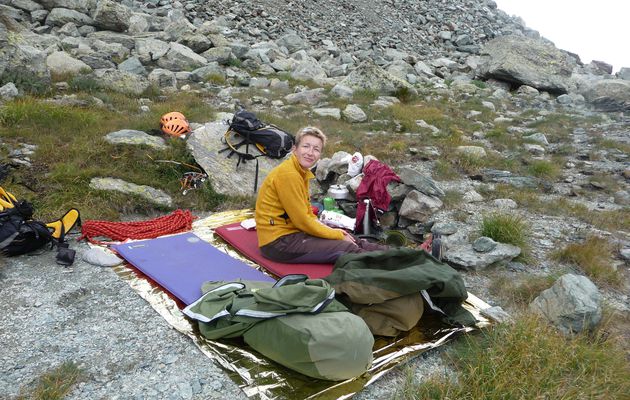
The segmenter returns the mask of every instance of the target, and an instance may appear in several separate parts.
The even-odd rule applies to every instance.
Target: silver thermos
[[[370,200],[368,199],[364,199],[365,206],[365,212],[363,220],[363,234],[368,236],[371,232],[370,231]]]

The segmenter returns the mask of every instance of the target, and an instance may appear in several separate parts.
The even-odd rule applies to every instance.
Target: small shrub
[[[463,197],[462,193],[456,190],[446,190],[445,193],[444,197],[442,199],[445,208],[453,208],[462,203]]]
[[[353,92],[353,99],[358,102],[370,102],[378,98],[380,93],[376,90],[372,89],[358,89]]]
[[[414,100],[416,96],[410,88],[404,86],[399,88],[395,91],[394,96],[398,98],[402,103],[409,103]]]
[[[56,368],[48,372],[39,378],[35,387],[31,390],[25,390],[29,395],[21,394],[18,399],[53,400],[60,400],[66,397],[73,387],[80,379],[82,375],[82,370],[73,362],[65,362]]]
[[[544,160],[536,160],[528,165],[527,169],[530,174],[536,177],[542,178],[553,179],[557,178],[560,174],[560,169],[557,165],[552,162]]]
[[[477,87],[481,89],[483,89],[487,88],[487,84],[485,82],[478,80],[472,80],[471,83],[472,84]]]
[[[90,76],[82,75],[78,75],[71,78],[68,82],[69,86],[71,90],[76,91],[91,93],[97,92],[101,90],[101,86],[98,81],[94,78]]]
[[[524,219],[517,215],[509,214],[495,213],[483,216],[480,230],[480,234],[499,242],[513,245],[521,248],[521,252],[520,259],[525,259],[528,257],[529,249],[527,229],[528,228]]]
[[[212,83],[219,85],[221,85],[225,84],[226,80],[227,79],[223,76],[219,74],[210,74],[206,79],[207,82]]]
[[[620,272],[612,268],[613,258],[612,256],[615,250],[615,246],[603,238],[595,236],[590,236],[581,243],[570,244],[552,254],[552,259],[570,264],[577,267],[596,282],[602,284],[607,284],[612,286],[619,287],[623,281]]]
[[[458,179],[459,175],[458,171],[454,168],[452,164],[447,161],[441,159],[436,161],[433,173],[436,178],[440,180],[445,180]]]

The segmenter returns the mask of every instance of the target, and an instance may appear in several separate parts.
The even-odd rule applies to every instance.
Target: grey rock
[[[196,32],[184,32],[181,36],[177,38],[177,42],[191,49],[196,53],[202,53],[210,49],[213,45],[211,40],[206,36],[200,33]]]
[[[510,210],[518,208],[517,204],[514,200],[505,198],[499,198],[501,199],[496,199],[492,201],[492,205],[497,208],[505,210]]]
[[[105,137],[106,141],[113,144],[143,145],[144,145],[158,149],[166,149],[167,147],[162,137],[152,136],[142,131],[126,129],[108,133]]]
[[[64,51],[55,51],[46,58],[46,65],[51,74],[59,75],[63,76],[68,74],[75,75],[82,73],[88,73],[92,71],[92,68],[81,60],[74,58]]]
[[[159,60],[162,57],[169,51],[170,47],[169,43],[157,39],[149,38],[139,38],[135,40],[134,45],[137,57],[139,58],[141,62],[145,64]]]
[[[92,16],[94,25],[103,29],[118,32],[125,32],[129,27],[129,22],[132,15],[132,10],[123,5],[112,0],[97,0],[96,7]]]
[[[344,85],[338,84],[333,87],[332,91],[330,92],[342,98],[352,98],[354,91],[353,89]]]
[[[90,25],[94,22],[89,16],[83,13],[73,10],[62,8],[53,8],[48,14],[44,23],[49,26],[57,26],[61,27],[70,22],[75,23],[77,26],[82,25]]]
[[[483,196],[474,190],[471,190],[464,193],[463,197],[463,201],[466,203],[476,203],[481,202],[484,200]]]
[[[298,51],[303,50],[308,48],[308,44],[298,35],[294,33],[290,33],[280,37],[276,41],[277,45],[281,47],[286,47],[290,54]]]
[[[196,69],[191,72],[190,80],[197,82],[204,82],[214,77],[218,77],[222,79],[226,77],[225,70],[218,65],[220,64],[213,62],[201,67]]]
[[[476,252],[486,253],[495,249],[497,245],[497,242],[488,237],[483,236],[478,238],[472,243],[472,246],[473,250],[478,251]]]
[[[482,57],[477,74],[486,78],[492,78],[531,86],[541,90],[558,93],[566,93],[568,89],[568,78],[571,74],[572,68],[564,54],[552,45],[544,41],[527,37],[512,35],[496,37],[484,45],[481,53]]]
[[[201,54],[209,63],[216,62],[222,65],[228,65],[233,58],[232,52],[232,48],[227,46],[221,47],[214,47],[205,51]]]
[[[481,309],[480,313],[484,316],[493,320],[499,323],[512,323],[514,320],[509,313],[508,313],[499,306],[493,306],[485,309]]]
[[[431,228],[431,232],[435,234],[444,235],[450,235],[455,234],[458,230],[458,225],[452,222],[439,222],[434,224]]]
[[[326,97],[324,88],[317,88],[315,89],[309,89],[296,93],[290,94],[284,97],[288,104],[307,104],[314,105],[318,103]]]
[[[138,75],[144,75],[147,73],[146,69],[141,62],[138,57],[133,56],[127,59],[118,65],[119,70],[127,72]]]
[[[148,80],[141,76],[122,71],[110,69],[105,69],[103,70],[96,70],[92,73],[99,81],[100,84],[105,87],[117,92],[135,95],[140,95],[149,88],[150,84]]]
[[[535,133],[527,136],[523,136],[523,140],[534,142],[545,146],[549,145],[549,143],[546,137],[543,133],[537,132]]]
[[[8,100],[12,100],[13,99],[19,95],[19,92],[17,88],[14,83],[10,82],[1,87],[0,88],[0,99]]]
[[[317,82],[321,81],[327,77],[325,69],[321,67],[317,61],[313,60],[306,60],[297,64],[297,65],[291,73],[291,77],[294,79],[307,81],[310,80]]]
[[[152,203],[163,206],[170,207],[172,206],[172,199],[163,191],[144,185],[138,185],[114,178],[96,177],[91,179],[89,186],[93,189],[109,191],[117,191],[126,194],[138,196]]]
[[[457,152],[464,155],[475,158],[485,158],[486,156],[486,152],[484,148],[479,146],[457,146],[456,149]]]
[[[367,120],[367,116],[365,112],[357,105],[353,104],[348,104],[342,113],[344,118],[351,123],[355,123],[364,122]]]
[[[534,312],[546,317],[551,322],[562,332],[566,334],[577,333],[594,329],[600,323],[602,316],[601,295],[598,289],[587,277],[570,274],[566,274],[559,278],[551,288],[545,290],[529,304],[529,308]]]
[[[354,89],[364,89],[375,90],[382,94],[391,95],[402,89],[407,90],[413,94],[417,94],[417,90],[405,80],[395,77],[371,61],[364,61],[344,79],[339,84]]]
[[[626,80],[630,80],[630,67],[622,67],[617,73],[616,75],[621,79]]]
[[[195,160],[209,175],[214,189],[217,193],[242,196],[253,195],[256,163],[249,162],[241,165],[237,168],[235,159],[226,157],[225,153],[218,154],[217,150],[225,147],[221,140],[228,126],[222,121],[232,119],[232,114],[219,114],[215,122],[209,122],[194,130],[186,141],[187,145]],[[283,160],[276,160],[265,157],[259,157],[259,175],[258,179],[259,185],[273,168]]]
[[[337,108],[316,108],[312,110],[314,114],[321,117],[327,117],[331,118],[335,120],[340,120],[341,118],[341,110]]]
[[[82,259],[88,263],[96,266],[105,267],[111,267],[116,266],[121,264],[125,261],[120,258],[110,251],[99,247],[94,247],[88,250],[87,250],[82,253]]]
[[[172,42],[168,51],[164,56],[160,57],[157,61],[158,66],[173,71],[189,71],[203,66],[208,63],[206,59],[189,48],[179,43]]]
[[[472,244],[456,244],[447,248],[443,255],[443,259],[449,263],[461,268],[477,270],[486,268],[491,265],[500,262],[507,262],[518,256],[521,252],[521,248],[509,244],[497,243],[496,247],[489,252],[481,253],[474,250]]]
[[[436,211],[440,209],[443,205],[442,201],[436,197],[426,195],[416,190],[412,190],[406,196],[400,208],[399,215],[408,219],[415,221],[424,222]]]
[[[444,191],[440,188],[438,184],[429,177],[423,175],[418,171],[408,167],[403,167],[399,169],[398,174],[404,184],[412,187],[416,190],[427,195],[441,198],[445,195]]]
[[[599,80],[588,85],[581,91],[587,101],[595,107],[604,111],[614,112],[615,111],[630,111],[630,81],[615,79]]]

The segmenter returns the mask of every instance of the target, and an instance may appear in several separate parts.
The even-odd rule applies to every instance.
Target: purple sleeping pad
[[[231,281],[237,279],[274,282],[274,279],[223,252],[201,239],[193,233],[188,232],[176,235],[115,245],[113,248],[126,260],[188,306],[202,296],[201,288],[203,283],[207,281]]]

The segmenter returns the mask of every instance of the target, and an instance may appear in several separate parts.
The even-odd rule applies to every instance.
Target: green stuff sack
[[[362,374],[371,366],[372,358],[373,337],[365,322],[359,317],[347,311],[325,312],[316,315],[304,314],[296,314],[267,320],[255,325],[243,335],[244,341],[255,350],[284,366],[311,377],[328,380],[338,381],[352,378]]]
[[[203,286],[204,296],[184,309],[184,314],[199,322],[199,331],[205,337],[212,340],[223,338],[243,337],[245,342],[260,353],[284,366],[314,378],[330,380],[343,380],[360,375],[370,367],[372,360],[373,337],[368,327],[361,318],[350,313],[344,305],[334,299],[335,291],[326,281],[319,279],[309,279],[304,275],[289,275],[281,279],[272,288],[268,282],[208,282]]]

